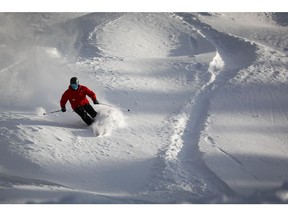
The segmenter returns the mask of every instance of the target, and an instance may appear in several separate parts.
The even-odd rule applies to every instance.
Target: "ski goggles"
[[[77,90],[79,86],[79,84],[70,84],[70,85],[73,90]]]

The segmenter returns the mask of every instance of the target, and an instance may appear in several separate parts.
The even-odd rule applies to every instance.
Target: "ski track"
[[[163,160],[166,165],[162,172],[166,183],[165,177],[173,181],[174,183],[169,182],[167,188],[171,188],[174,184],[174,190],[190,191],[192,196],[187,199],[193,199],[194,194],[205,196],[207,192],[211,197],[211,194],[216,193],[220,191],[225,194],[232,194],[228,186],[212,173],[199,156],[200,154],[198,147],[201,134],[208,116],[210,101],[214,94],[227,82],[236,76],[238,71],[248,66],[246,58],[250,58],[251,65],[255,58],[255,46],[249,42],[223,33],[218,32],[209,26],[202,23],[194,16],[180,13],[173,16],[178,19],[182,20],[184,24],[188,25],[197,32],[207,38],[207,40],[215,46],[216,54],[214,58],[211,62],[207,72],[210,73],[210,78],[204,81],[200,89],[189,98],[188,98],[182,109],[168,121],[164,128],[168,127],[172,125],[170,143],[165,150],[161,151],[158,157]],[[229,53],[230,42],[232,47],[235,43],[244,44],[240,46],[247,48],[237,54],[237,57],[233,58],[225,54]],[[226,155],[233,161],[241,166],[241,162],[231,155],[221,149],[217,149]],[[224,38],[223,41],[219,40],[215,41],[215,38]],[[241,58],[244,58],[242,66],[239,61]],[[212,184],[218,181],[216,189]],[[210,182],[206,181],[202,181],[210,178]],[[250,53],[247,57],[247,52]],[[160,186],[153,186],[157,188]],[[202,168],[200,171],[199,166]],[[210,176],[206,178],[204,176]]]

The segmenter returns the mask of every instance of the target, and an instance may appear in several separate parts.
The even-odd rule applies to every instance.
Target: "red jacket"
[[[66,106],[65,105],[69,99],[69,101],[73,110],[80,106],[83,106],[90,103],[86,97],[87,94],[94,102],[96,99],[96,94],[88,88],[86,86],[80,85],[79,86],[77,90],[73,90],[69,85],[69,87],[63,94],[61,98],[60,103],[61,108]]]

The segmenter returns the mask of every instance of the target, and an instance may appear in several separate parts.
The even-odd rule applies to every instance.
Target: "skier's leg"
[[[90,104],[88,104],[84,106],[86,112],[93,118],[95,118],[97,114],[97,113],[94,109]]]
[[[93,121],[92,120],[90,116],[89,117],[85,111],[84,107],[77,107],[74,111],[77,113],[88,126],[92,124]]]

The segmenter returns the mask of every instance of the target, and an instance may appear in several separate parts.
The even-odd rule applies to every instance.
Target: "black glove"
[[[100,104],[97,99],[92,102],[95,104]]]
[[[62,112],[66,112],[66,108],[64,107],[62,107],[61,110]]]

